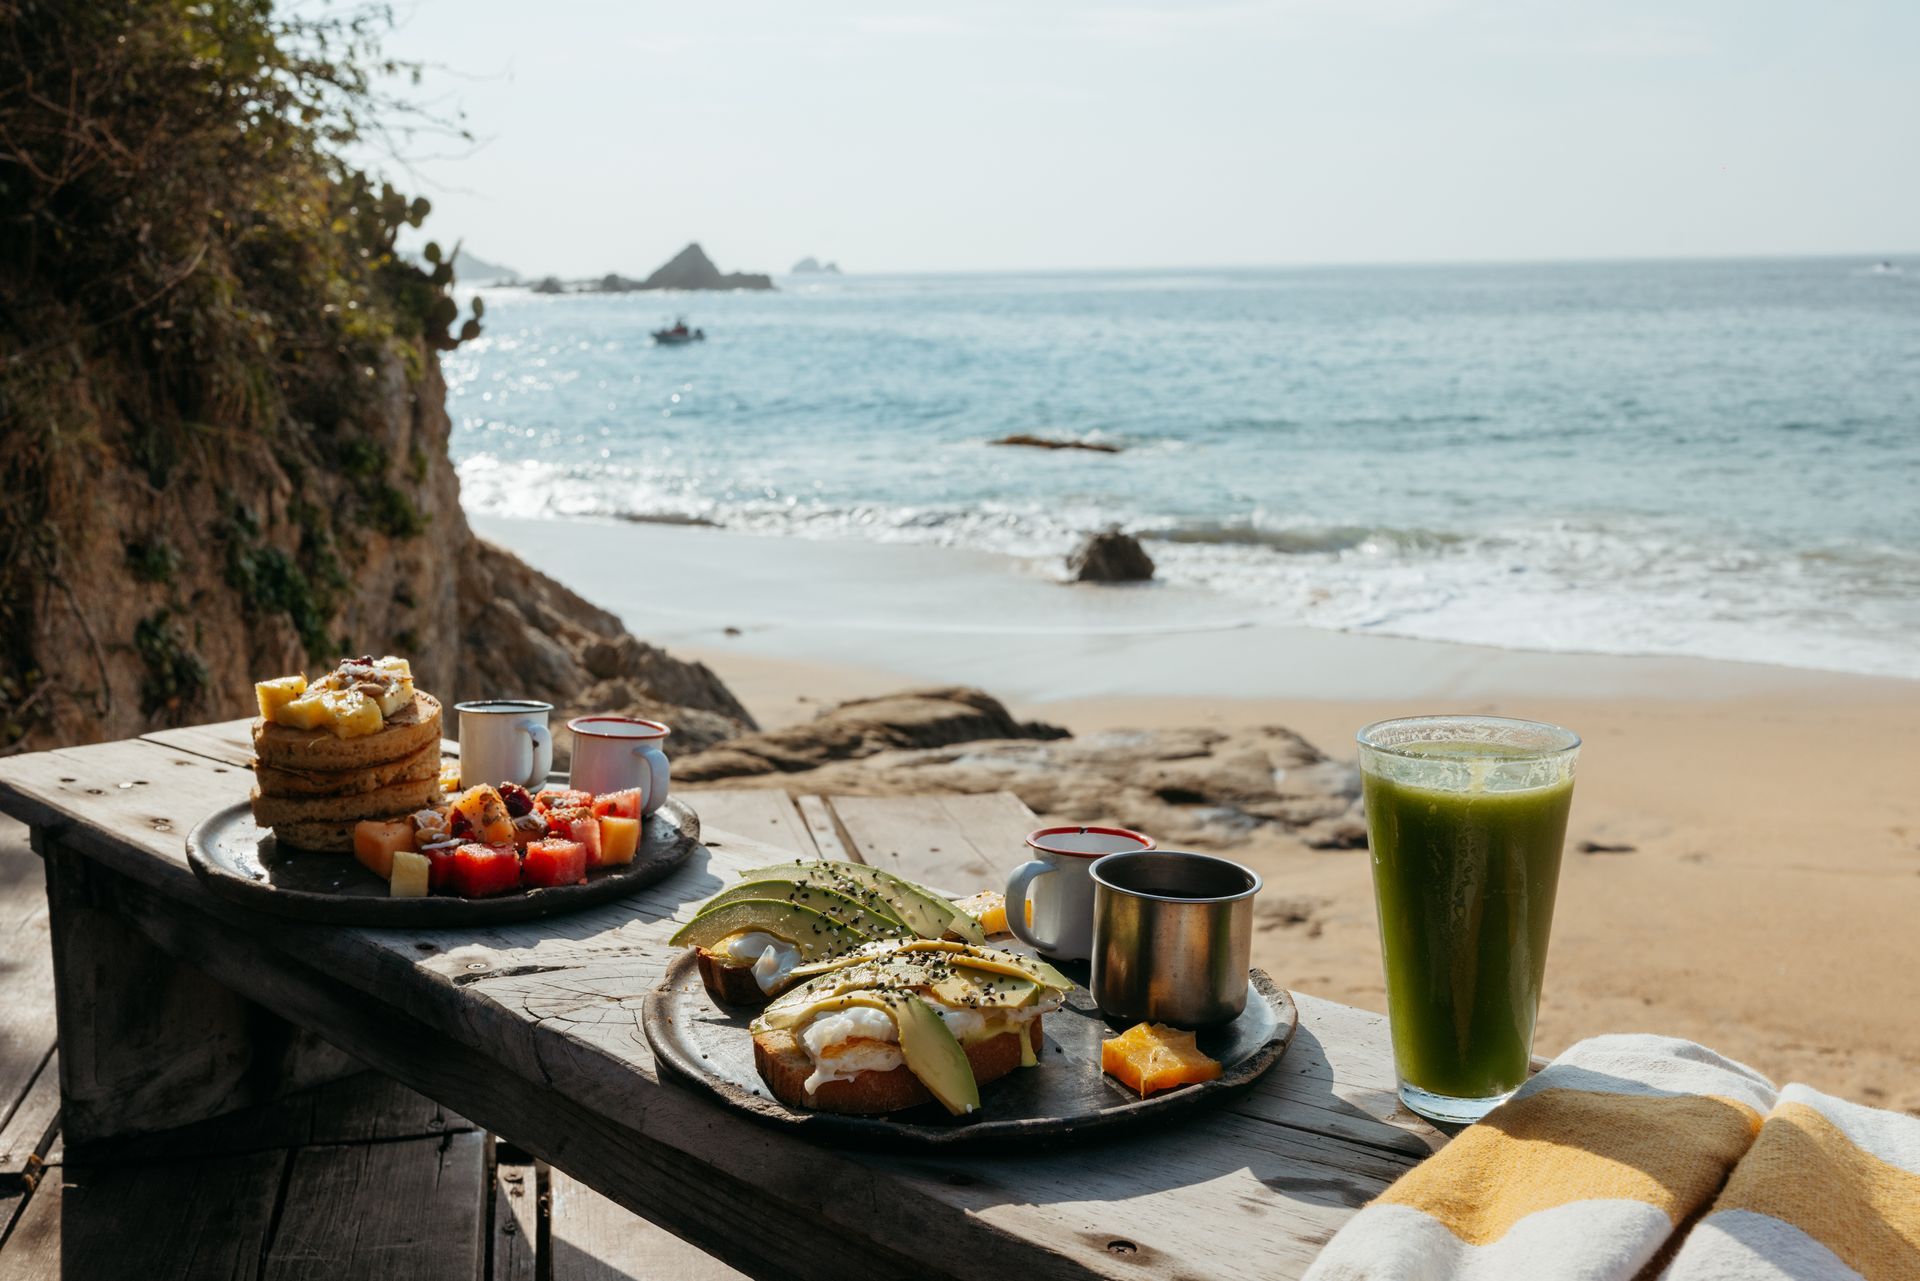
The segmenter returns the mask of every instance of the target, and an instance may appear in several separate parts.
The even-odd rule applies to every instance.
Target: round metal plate
[[[448,927],[539,918],[615,899],[657,882],[680,866],[699,842],[700,823],[692,808],[671,796],[658,812],[644,821],[640,846],[630,865],[593,870],[584,884],[529,890],[482,900],[453,897],[391,898],[386,883],[347,854],[314,852],[279,846],[271,830],[255,824],[247,801],[222,809],[202,821],[187,837],[188,862],[203,884],[217,896],[257,909],[306,920],[377,927]]]
[[[1016,1071],[982,1088],[982,1109],[966,1118],[949,1117],[936,1103],[882,1116],[853,1116],[791,1108],[772,1097],[756,1071],[748,1026],[755,1011],[735,1011],[714,1004],[701,982],[691,950],[675,960],[644,1002],[642,1025],[658,1062],[674,1077],[763,1122],[829,1140],[898,1148],[1003,1147],[1011,1137],[1073,1137],[1153,1124],[1244,1091],[1278,1061],[1293,1036],[1298,1017],[1291,997],[1259,970],[1250,971],[1247,1009],[1233,1023],[1199,1032],[1199,1047],[1223,1065],[1223,1076],[1213,1081],[1142,1098],[1101,1071],[1100,1042],[1118,1032],[1104,1021],[1085,986],[1077,983],[1064,1008],[1044,1016],[1039,1068]]]

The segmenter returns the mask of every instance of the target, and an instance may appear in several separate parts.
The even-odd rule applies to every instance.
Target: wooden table
[[[1158,1133],[986,1157],[884,1155],[819,1147],[754,1124],[657,1076],[636,1016],[672,953],[664,939],[736,871],[814,846],[962,888],[985,882],[1015,856],[997,841],[964,840],[1006,798],[925,798],[958,841],[920,842],[894,806],[867,824],[856,801],[755,812],[735,800],[727,820],[745,833],[708,823],[703,847],[676,876],[621,903],[546,921],[480,930],[430,932],[309,926],[234,908],[204,893],[185,863],[183,836],[204,815],[245,795],[249,783],[245,721],[0,761],[0,808],[30,824],[47,865],[65,1143],[80,1151],[204,1118],[370,1065],[548,1161],[560,1170],[754,1276],[1293,1277],[1352,1211],[1444,1140],[1397,1105],[1382,1019],[1300,995],[1301,1026],[1289,1053],[1259,1087],[1235,1103]]]

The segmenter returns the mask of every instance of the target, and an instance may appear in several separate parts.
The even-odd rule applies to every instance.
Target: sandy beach
[[[1038,567],[991,555],[930,547],[758,538],[719,531],[617,523],[500,520],[475,515],[475,529],[619,614],[636,634],[709,663],[767,726],[791,723],[838,699],[939,682],[978,684],[1017,711],[1086,733],[1120,727],[1287,725],[1335,757],[1352,758],[1352,732],[1374,718],[1414,712],[1472,710],[1553,720],[1585,738],[1536,1050],[1547,1055],[1593,1032],[1646,1030],[1697,1039],[1768,1072],[1876,1105],[1920,1109],[1920,682],[1705,660],[1535,653],[1283,627],[1235,602],[1193,590],[1063,588]],[[1290,986],[1378,1010],[1385,1003],[1365,852],[1311,850],[1286,835],[1260,833],[1230,851],[1266,877],[1255,960]],[[1583,854],[1587,841],[1631,850]]]

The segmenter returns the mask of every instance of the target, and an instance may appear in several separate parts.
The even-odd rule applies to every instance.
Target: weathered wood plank
[[[1039,826],[1036,816],[1010,792],[961,796],[866,797],[838,796],[831,798],[832,809],[860,860],[917,882],[964,896],[983,889],[1003,887],[1009,870],[1026,860],[1025,836]]]
[[[556,1170],[550,1176],[549,1244],[551,1281],[745,1281],[746,1275],[620,1206],[564,1172]],[[743,1214],[751,1215],[751,1207],[742,1207]]]
[[[539,1228],[541,1205],[536,1164],[530,1159],[522,1159],[506,1145],[495,1143],[497,1158],[493,1182],[493,1219],[491,1261],[491,1281],[535,1281],[538,1271]]]
[[[860,861],[858,855],[845,841],[824,798],[814,795],[802,795],[795,801],[797,809],[820,857],[824,859],[843,861]]]
[[[232,766],[249,767],[254,758],[251,733],[252,720],[243,719],[225,722],[153,731],[140,737],[147,742],[202,756]]]
[[[166,1166],[51,1167],[0,1249],[0,1275],[11,1281],[201,1281],[206,1278],[255,1278],[267,1236],[287,1154],[268,1152]]]
[[[0,980],[5,982],[0,998],[0,1188],[27,1171],[19,1163],[21,1135],[9,1126],[9,1119],[41,1074],[55,1041],[56,1019],[50,927],[42,859],[30,848],[27,827],[10,819],[0,819]],[[31,1137],[36,1146],[43,1134]]]
[[[797,856],[813,857],[817,852],[817,847],[809,830],[785,792],[777,789],[755,789],[737,788],[677,792],[700,816],[703,830],[716,829],[740,833],[769,845],[791,850]]]
[[[16,1104],[0,1126],[0,1192],[13,1188],[30,1187],[36,1180],[51,1142],[60,1109],[59,1072],[56,1053],[50,1053],[31,1084]],[[14,999],[10,984],[5,999]]]
[[[378,1277],[386,1281],[480,1281],[485,1261],[486,1197],[491,1194],[485,1167],[485,1136],[472,1132],[432,1139],[304,1148],[295,1153],[280,1221],[265,1260],[264,1281],[321,1281],[341,1277]]]

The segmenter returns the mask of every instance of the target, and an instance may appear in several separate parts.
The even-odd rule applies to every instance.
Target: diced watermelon
[[[573,789],[549,789],[536,794],[535,799],[536,807],[544,811],[590,806],[593,799],[592,794]]]
[[[550,812],[548,816],[549,834],[556,838],[578,842],[587,848],[587,867],[600,866],[601,835],[598,822],[587,805]]]
[[[421,850],[428,857],[430,866],[429,875],[429,888],[432,893],[453,892],[453,875],[457,845],[449,843]]]
[[[521,871],[519,854],[511,844],[466,844],[458,847],[454,854],[453,884],[454,892],[464,897],[477,898],[509,892],[519,888]]]
[[[529,887],[544,887],[577,884],[586,880],[587,850],[582,843],[548,837],[528,844],[522,868],[522,881]]]
[[[643,803],[643,792],[636,787],[624,790],[602,794],[594,799],[591,809],[596,817],[614,817],[639,819]]]

